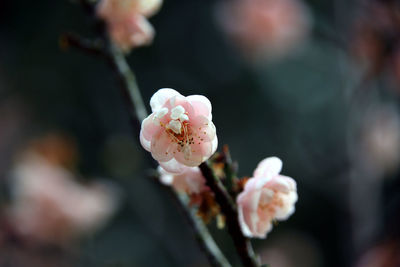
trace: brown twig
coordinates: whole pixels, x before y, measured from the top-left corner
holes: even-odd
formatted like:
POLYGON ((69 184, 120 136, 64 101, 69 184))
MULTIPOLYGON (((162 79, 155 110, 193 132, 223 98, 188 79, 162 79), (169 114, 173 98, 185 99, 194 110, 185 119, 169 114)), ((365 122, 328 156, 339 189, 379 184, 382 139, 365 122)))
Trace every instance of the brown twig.
POLYGON ((131 118, 141 123, 147 116, 147 112, 134 74, 130 68, 122 51, 114 45, 115 44, 110 43, 107 55, 109 62, 120 81, 122 90, 124 95, 131 110, 131 118))
POLYGON ((229 193, 232 195, 234 194, 234 180, 236 179, 236 175, 232 161, 228 145, 224 145, 222 149, 222 155, 224 159, 224 170, 226 179, 225 180, 226 187, 229 193))
POLYGON ((199 166, 205 179, 207 184, 214 193, 216 200, 220 206, 222 211, 226 217, 226 223, 230 234, 233 240, 236 249, 241 260, 243 265, 247 267, 256 267, 260 266, 252 247, 250 240, 243 235, 240 226, 238 219, 238 214, 236 206, 234 202, 222 183, 219 178, 215 176, 213 171, 210 167, 206 161, 199 166))
POLYGON ((105 55, 104 50, 104 44, 100 40, 94 41, 87 39, 85 39, 73 33, 67 33, 63 35, 62 35, 60 39, 60 45, 63 50, 67 50, 70 47, 78 48, 78 49, 90 54, 92 54, 98 56, 103 56, 105 55))

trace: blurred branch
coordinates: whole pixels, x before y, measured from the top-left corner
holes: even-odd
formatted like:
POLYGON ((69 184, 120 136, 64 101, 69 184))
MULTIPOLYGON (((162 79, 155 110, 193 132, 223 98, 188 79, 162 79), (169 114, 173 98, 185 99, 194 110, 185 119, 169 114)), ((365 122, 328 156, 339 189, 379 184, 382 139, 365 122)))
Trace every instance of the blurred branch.
POLYGON ((203 175, 206 179, 206 183, 214 193, 217 202, 220 206, 222 211, 226 217, 226 221, 229 232, 233 240, 236 249, 239 255, 243 265, 247 267, 256 267, 260 266, 257 259, 252 247, 250 240, 243 235, 238 219, 238 214, 236 206, 233 200, 218 177, 216 177, 208 162, 204 162, 199 166, 203 175))
POLYGON ((62 49, 66 50, 70 47, 73 47, 88 53, 91 54, 99 56, 100 55, 104 56, 105 55, 104 50, 104 46, 100 40, 94 41, 87 39, 85 39, 73 33, 67 33, 63 35, 62 35, 60 39, 60 45, 62 49))
POLYGON ((160 183, 158 177, 153 177, 154 181, 161 186, 167 189, 169 189, 168 192, 177 204, 191 227, 196 238, 201 248, 206 254, 211 265, 215 267, 230 267, 230 264, 221 251, 215 242, 204 223, 197 217, 196 210, 188 208, 188 198, 181 194, 180 194, 168 186, 168 187, 160 183))
POLYGON ((131 70, 122 51, 114 45, 110 44, 108 55, 110 63, 120 80, 123 90, 123 92, 127 99, 132 112, 131 113, 132 118, 136 119, 140 122, 144 120, 147 116, 147 112, 134 74, 131 70), (136 116, 133 115, 135 112, 136 116))
POLYGON ((112 44, 107 47, 104 46, 104 42, 98 40, 94 41, 82 38, 76 34, 68 33, 61 36, 60 41, 60 45, 62 49, 68 49, 69 47, 73 47, 90 54, 104 57, 108 62, 117 76, 121 84, 122 93, 129 108, 130 117, 133 125, 137 133, 139 133, 141 121, 147 117, 147 113, 139 88, 138 88, 135 76, 131 70, 122 52, 112 44))
MULTIPOLYGON (((218 247, 208 230, 204 223, 199 219, 194 209, 187 209, 188 201, 183 197, 185 196, 180 195, 176 192, 174 192, 177 198, 179 198, 182 207, 186 209, 184 212, 186 218, 194 231, 196 239, 207 256, 211 265, 217 267, 230 267, 230 264, 218 247)), ((169 191, 174 191, 173 189, 169 191)))
MULTIPOLYGON (((88 53, 104 57, 108 62, 119 79, 121 85, 121 89, 127 104, 130 110, 129 114, 134 127, 139 135, 141 121, 147 117, 147 112, 134 74, 130 68, 122 51, 111 42, 108 37, 101 28, 104 28, 104 23, 94 15, 94 8, 92 3, 87 0, 80 0, 79 2, 88 15, 95 20, 95 25, 100 25, 99 32, 103 41, 98 43, 87 40, 73 34, 67 34, 62 37, 61 41, 65 41, 62 45, 72 46, 88 53), (102 43, 107 44, 107 46, 102 45, 102 43)), ((188 207, 187 202, 183 199, 170 187, 165 187, 180 206, 192 228, 200 245, 207 256, 212 266, 219 267, 227 267, 231 266, 218 247, 209 232, 203 221, 188 207)), ((157 178, 158 185, 161 184, 157 178)))

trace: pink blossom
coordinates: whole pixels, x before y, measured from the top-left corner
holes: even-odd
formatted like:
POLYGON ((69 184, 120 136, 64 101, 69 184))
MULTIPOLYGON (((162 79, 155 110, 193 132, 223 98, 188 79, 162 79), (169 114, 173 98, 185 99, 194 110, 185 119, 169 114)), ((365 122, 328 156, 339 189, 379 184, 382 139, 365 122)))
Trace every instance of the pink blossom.
POLYGON ((215 126, 212 122, 211 107, 211 103, 206 97, 199 95, 183 96, 173 89, 161 89, 152 96, 150 103, 152 114, 142 121, 140 136, 140 140, 143 147, 152 154, 153 158, 158 161, 162 168, 171 173, 181 173, 185 171, 187 167, 196 167, 209 158, 216 150, 218 143, 215 126))
POLYGON ((232 0, 220 5, 217 13, 219 21, 223 29, 233 40, 245 54, 251 58, 261 58, 259 57, 277 58, 285 55, 292 50, 299 46, 308 34, 310 29, 310 19, 307 8, 298 0, 232 0))
POLYGON ((154 37, 154 29, 148 21, 147 18, 155 14, 159 9, 162 3, 162 0, 101 0, 97 7, 97 15, 101 18, 105 20, 111 38, 119 47, 125 51, 128 51, 133 48, 139 46, 147 45, 151 43, 154 37))
POLYGON ((188 194, 198 194, 208 189, 205 179, 198 167, 186 167, 184 172, 179 174, 172 174, 166 171, 159 165, 158 170, 160 174, 160 180, 163 184, 172 186, 176 191, 180 192, 184 192, 188 194))
POLYGON ((20 235, 31 240, 38 242, 63 244, 83 234, 91 233, 103 225, 114 212, 117 204, 117 197, 115 189, 108 184, 93 182, 85 186, 75 182, 72 173, 59 166, 52 164, 44 158, 35 154, 29 154, 19 161, 13 171, 11 179, 12 193, 11 203, 8 212, 10 221, 20 235))
POLYGON ((244 191, 239 194, 237 198, 237 202, 239 214, 239 220, 243 234, 248 237, 265 238, 267 234, 272 228, 272 220, 286 220, 295 210, 294 205, 297 200, 296 182, 291 178, 279 174, 282 167, 282 163, 280 159, 275 157, 269 157, 260 162, 253 175, 245 185, 244 191))

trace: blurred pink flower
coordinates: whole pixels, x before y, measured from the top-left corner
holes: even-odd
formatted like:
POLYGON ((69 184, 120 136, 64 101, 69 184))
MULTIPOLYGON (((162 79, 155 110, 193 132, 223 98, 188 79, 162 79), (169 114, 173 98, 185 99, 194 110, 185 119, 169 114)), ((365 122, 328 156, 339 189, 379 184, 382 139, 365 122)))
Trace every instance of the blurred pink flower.
POLYGON ((159 9, 162 3, 162 0, 101 0, 97 7, 97 15, 101 18, 105 20, 111 38, 122 50, 127 51, 135 47, 151 44, 154 37, 154 29, 148 21, 147 18, 155 14, 159 9))
POLYGON ((265 238, 267 234, 272 228, 272 220, 286 220, 295 210, 294 205, 297 200, 296 182, 290 177, 279 175, 282 167, 282 161, 276 157, 269 157, 260 162, 253 175, 245 185, 244 191, 239 194, 237 198, 237 202, 239 214, 239 220, 243 234, 248 237, 265 238))
POLYGON ((396 106, 390 104, 380 105, 364 112, 365 114, 361 121, 361 125, 360 134, 356 136, 359 145, 355 148, 356 158, 364 168, 368 168, 369 173, 384 177, 388 177, 399 169, 400 157, 400 120, 399 111, 396 106))
POLYGON ((279 58, 296 48, 305 40, 309 33, 311 26, 311 21, 308 10, 304 4, 299 0, 232 0, 221 4, 217 10, 217 17, 223 29, 243 51, 249 57, 255 59, 267 57, 270 58, 279 58))
POLYGON ((151 98, 150 103, 153 113, 143 120, 140 133, 140 140, 143 147, 152 154, 153 158, 158 161, 162 168, 171 173, 181 173, 187 170, 186 166, 191 167, 196 167, 209 158, 216 150, 218 143, 215 126, 212 122, 211 107, 211 103, 206 97, 199 95, 183 96, 173 89, 160 89, 151 98))
POLYGON ((160 174, 160 180, 163 184, 172 186, 176 191, 180 192, 184 192, 188 194, 198 194, 207 190, 208 190, 205 179, 198 167, 186 167, 184 172, 179 174, 172 174, 166 171, 159 165, 158 170, 160 174))
POLYGON ((102 183, 95 182, 85 186, 75 182, 72 174, 65 169, 51 163, 44 158, 36 154, 29 154, 18 162, 12 173, 11 188, 12 197, 8 212, 10 221, 20 235, 33 241, 45 243, 64 244, 81 235, 93 232, 103 225, 115 210, 117 203, 117 196, 114 188, 102 183))

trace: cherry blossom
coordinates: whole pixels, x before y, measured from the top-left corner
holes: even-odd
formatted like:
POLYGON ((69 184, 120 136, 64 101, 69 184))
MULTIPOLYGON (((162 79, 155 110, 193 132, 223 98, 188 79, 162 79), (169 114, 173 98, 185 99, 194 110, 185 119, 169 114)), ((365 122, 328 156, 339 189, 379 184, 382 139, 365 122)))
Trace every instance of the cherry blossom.
POLYGON ((159 9, 162 3, 162 0, 101 0, 97 7, 97 15, 101 18, 105 20, 111 38, 119 47, 125 51, 128 51, 133 48, 139 46, 147 45, 151 43, 154 37, 154 30, 152 26, 148 21, 147 18, 155 14, 159 9))
POLYGON ((260 162, 253 175, 245 185, 244 191, 239 194, 237 198, 237 202, 239 215, 239 220, 242 231, 245 236, 250 237, 265 238, 268 232, 272 230, 272 222, 275 220, 286 220, 295 210, 294 205, 297 200, 296 182, 290 177, 279 175, 282 167, 282 161, 276 157, 269 157, 260 162))
POLYGON ((216 150, 218 143, 215 126, 212 121, 211 108, 211 103, 206 97, 199 95, 183 96, 173 89, 164 88, 156 92, 152 97, 150 101, 152 112, 147 118, 143 120, 140 133, 140 140, 143 147, 152 154, 153 158, 158 161, 162 168, 171 173, 181 173, 185 171, 187 167, 196 167, 209 158, 216 150))
POLYGON ((208 187, 206 185, 206 181, 199 168, 197 167, 186 167, 184 172, 177 174, 172 174, 166 171, 159 165, 158 170, 160 174, 160 180, 163 184, 172 186, 176 191, 180 192, 184 192, 188 194, 198 194, 204 191, 208 190, 208 187))

